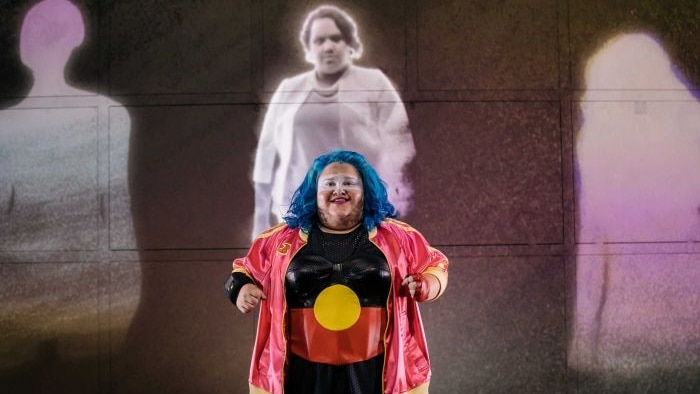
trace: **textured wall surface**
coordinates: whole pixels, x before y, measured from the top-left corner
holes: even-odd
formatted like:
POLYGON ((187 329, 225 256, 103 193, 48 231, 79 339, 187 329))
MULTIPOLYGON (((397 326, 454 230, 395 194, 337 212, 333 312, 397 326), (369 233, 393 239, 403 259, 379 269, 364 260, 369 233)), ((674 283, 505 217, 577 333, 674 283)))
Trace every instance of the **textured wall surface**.
MULTIPOLYGON (((413 208, 405 218, 451 258, 450 285, 440 301, 421 306, 433 365, 432 393, 698 393, 700 386, 700 182, 695 168, 700 156, 700 50, 700 4, 695 0, 589 0, 428 0, 336 1, 355 18, 365 49, 360 65, 379 68, 390 78, 405 103, 417 152, 407 174, 414 186, 413 208)), ((178 0, 45 0, 3 0, 0 17, 0 393, 245 393, 255 330, 255 315, 241 315, 221 291, 233 258, 245 254, 251 230, 254 199, 251 176, 259 127, 275 88, 282 79, 310 69, 297 36, 306 13, 323 2, 308 0, 178 0)))

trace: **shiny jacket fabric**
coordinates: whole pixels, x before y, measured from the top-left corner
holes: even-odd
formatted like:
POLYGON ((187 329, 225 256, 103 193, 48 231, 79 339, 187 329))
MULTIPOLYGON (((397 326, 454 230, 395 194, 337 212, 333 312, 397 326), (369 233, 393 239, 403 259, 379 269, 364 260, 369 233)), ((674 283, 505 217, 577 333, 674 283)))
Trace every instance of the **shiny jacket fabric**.
MULTIPOLYGON (((383 252, 391 269, 392 285, 388 303, 389 319, 385 335, 384 392, 388 394, 426 392, 431 375, 428 351, 417 302, 397 292, 403 278, 409 274, 429 273, 437 277, 441 285, 438 297, 446 289, 448 261, 443 253, 431 247, 420 233, 405 223, 392 219, 387 219, 369 233, 370 240, 383 252)), ((285 326, 286 314, 285 291, 284 285, 287 268, 292 258, 307 243, 307 234, 297 228, 292 229, 282 224, 267 230, 256 239, 245 257, 233 261, 233 272, 242 272, 250 276, 263 291, 267 299, 261 300, 256 339, 252 359, 249 380, 251 393, 283 393, 284 368, 287 349, 285 326)))

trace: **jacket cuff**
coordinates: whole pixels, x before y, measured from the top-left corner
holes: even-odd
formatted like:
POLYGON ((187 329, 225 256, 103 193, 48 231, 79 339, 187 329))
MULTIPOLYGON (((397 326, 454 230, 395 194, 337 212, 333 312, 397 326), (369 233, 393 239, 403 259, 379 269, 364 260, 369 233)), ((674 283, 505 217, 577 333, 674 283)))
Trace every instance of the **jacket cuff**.
POLYGON ((228 279, 225 283, 224 290, 228 297, 231 302, 235 305, 239 293, 242 287, 246 284, 252 284, 256 283, 250 277, 245 274, 241 272, 232 272, 228 279))

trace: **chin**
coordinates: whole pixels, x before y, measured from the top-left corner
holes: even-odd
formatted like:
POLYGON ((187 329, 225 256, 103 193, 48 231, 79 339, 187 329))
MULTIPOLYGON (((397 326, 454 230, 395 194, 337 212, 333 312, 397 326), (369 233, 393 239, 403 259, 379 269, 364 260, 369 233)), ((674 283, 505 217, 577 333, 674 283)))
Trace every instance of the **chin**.
POLYGON ((328 69, 324 69, 319 72, 319 74, 322 76, 331 76, 337 74, 339 70, 328 69))

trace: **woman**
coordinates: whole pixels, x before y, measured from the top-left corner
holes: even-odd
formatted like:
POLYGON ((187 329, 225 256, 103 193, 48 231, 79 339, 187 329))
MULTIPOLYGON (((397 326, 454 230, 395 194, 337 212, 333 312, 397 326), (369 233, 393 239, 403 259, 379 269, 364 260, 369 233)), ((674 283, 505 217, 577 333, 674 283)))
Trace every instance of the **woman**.
POLYGON ((310 13, 305 21, 300 36, 308 61, 314 65, 313 70, 282 81, 272 99, 264 120, 258 144, 253 174, 256 199, 253 232, 254 237, 271 225, 271 214, 280 223, 294 189, 300 184, 314 157, 334 149, 345 149, 363 152, 389 187, 389 199, 402 215, 408 211, 411 189, 404 178, 404 167, 416 155, 405 109, 399 96, 386 76, 380 70, 353 66, 353 60, 360 57, 362 50, 355 23, 344 11, 332 6, 321 6, 310 13))
POLYGON ((349 151, 336 151, 317 158, 294 195, 284 223, 269 229, 256 239, 245 257, 234 260, 232 273, 225 290, 239 310, 246 313, 261 305, 249 382, 251 393, 335 393, 428 393, 430 369, 426 342, 416 301, 433 301, 443 293, 447 284, 448 261, 444 254, 430 246, 420 233, 405 223, 395 220, 395 207, 388 201, 386 190, 378 175, 361 154, 349 151))

